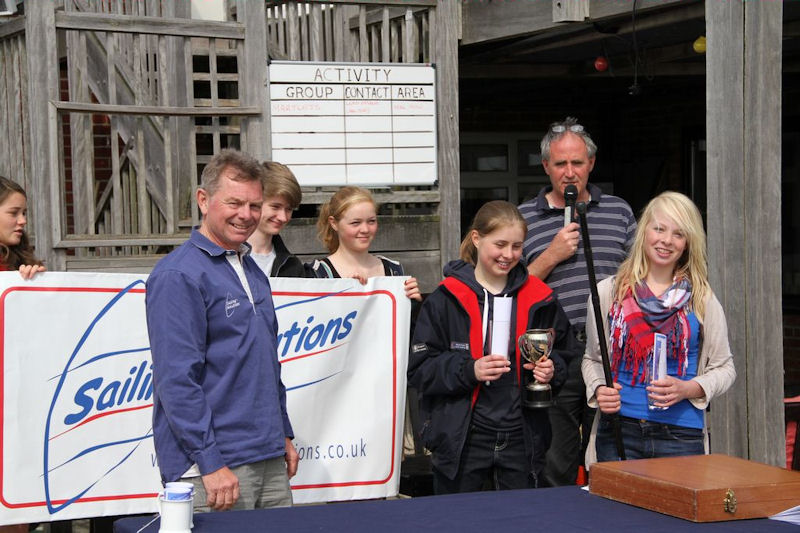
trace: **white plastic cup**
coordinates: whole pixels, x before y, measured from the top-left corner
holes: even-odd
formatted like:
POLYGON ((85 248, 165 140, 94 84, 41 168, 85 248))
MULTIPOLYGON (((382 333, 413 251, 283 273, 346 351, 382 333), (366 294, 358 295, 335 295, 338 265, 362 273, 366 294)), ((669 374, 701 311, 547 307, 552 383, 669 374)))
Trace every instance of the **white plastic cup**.
POLYGON ((191 494, 188 499, 176 500, 172 500, 166 499, 162 493, 158 499, 160 522, 159 533, 190 533, 193 526, 192 520, 193 500, 191 494))
MULTIPOLYGON (((165 483, 165 491, 170 490, 177 489, 183 491, 183 493, 188 492, 192 500, 192 515, 193 513, 193 498, 195 494, 194 489, 193 483, 189 482, 169 482, 165 483)), ((191 527, 194 527, 193 521, 192 519, 191 527)), ((179 499, 187 499, 185 498, 176 498, 179 499)))

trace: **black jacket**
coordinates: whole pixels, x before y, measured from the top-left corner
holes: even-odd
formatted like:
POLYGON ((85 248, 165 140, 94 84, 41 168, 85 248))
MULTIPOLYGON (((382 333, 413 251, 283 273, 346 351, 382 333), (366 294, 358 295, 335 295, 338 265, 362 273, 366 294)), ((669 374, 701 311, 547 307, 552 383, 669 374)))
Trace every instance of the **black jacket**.
MULTIPOLYGON (((411 344, 408 371, 409 382, 421 395, 420 409, 423 421, 422 438, 425 445, 432 453, 432 461, 435 468, 450 479, 455 479, 472 415, 473 393, 481 387, 474 375, 474 360, 469 349, 470 327, 481 328, 481 324, 470 324, 469 316, 460 302, 444 285, 440 285, 424 302, 417 320, 411 344)), ((556 338, 551 356, 554 363, 555 373, 550 383, 555 394, 566 380, 566 362, 578 354, 568 318, 552 293, 541 281, 535 280, 550 295, 532 304, 529 309, 527 328, 555 328, 556 338)), ((531 476, 536 480, 543 466, 551 435, 547 409, 535 410, 522 408, 524 438, 531 476)), ((477 295, 480 306, 484 304, 484 293, 474 276, 474 267, 459 260, 450 262, 445 268, 444 276, 453 276, 468 285, 477 295)), ((510 273, 505 293, 515 297, 512 323, 516 323, 517 293, 528 278, 527 270, 519 263, 510 273)), ((520 389, 532 379, 532 372, 523 369, 520 389)))
POLYGON ((270 277, 307 277, 303 263, 295 256, 289 252, 279 235, 272 236, 272 243, 276 256, 271 270, 270 277))

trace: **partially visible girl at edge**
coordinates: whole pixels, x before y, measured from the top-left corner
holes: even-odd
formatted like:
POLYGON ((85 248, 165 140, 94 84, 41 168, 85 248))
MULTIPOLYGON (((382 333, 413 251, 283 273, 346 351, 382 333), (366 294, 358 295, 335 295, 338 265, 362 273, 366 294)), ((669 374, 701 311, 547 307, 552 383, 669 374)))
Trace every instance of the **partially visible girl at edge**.
MULTIPOLYGON (((377 205, 369 191, 360 187, 346 186, 337 191, 321 208, 317 224, 318 236, 331 254, 306 266, 315 278, 355 278, 364 284, 369 277, 388 276, 405 276, 401 263, 382 256, 369 253, 369 248, 378 230, 377 205)), ((417 280, 413 276, 405 281, 405 293, 408 298, 418 301, 422 299, 417 280)))
MULTIPOLYGON (((27 224, 27 199, 24 189, 15 182, 0 175, 0 271, 18 270, 23 279, 32 279, 36 273, 46 271, 42 262, 35 258, 32 247, 25 232, 25 228, 27 224)), ((0 526, 0 533, 27 533, 29 528, 27 523, 12 525, 0 526)))
POLYGON ((587 466, 596 461, 619 460, 608 414, 620 413, 623 442, 627 459, 632 459, 709 453, 704 411, 712 399, 726 391, 734 382, 736 374, 729 344, 724 313, 708 282, 705 232, 699 210, 687 196, 676 192, 665 192, 650 201, 640 219, 630 255, 621 265, 616 276, 607 278, 598 284, 600 305, 614 378, 614 388, 605 387, 593 306, 589 305, 586 325, 588 341, 582 367, 589 406, 598 407, 587 451, 587 466), (662 334, 666 344, 667 376, 655 381, 649 380, 655 334, 662 334))
POLYGON ((566 363, 574 354, 569 320, 549 287, 536 277, 530 276, 520 261, 527 226, 516 206, 504 201, 491 201, 479 209, 461 245, 460 259, 448 263, 443 271, 446 278, 422 305, 411 343, 408 373, 409 381, 422 395, 420 408, 424 422, 421 438, 431 452, 435 494, 480 491, 488 481, 497 490, 537 487, 551 435, 547 409, 523 409, 521 402, 523 387, 534 378, 541 383, 551 383, 555 393, 566 380, 566 363), (551 357, 533 364, 522 361, 517 346, 517 338, 529 328, 554 328, 556 334, 551 357), (507 356, 491 353, 491 335, 487 334, 495 303, 499 297, 513 297, 507 356))

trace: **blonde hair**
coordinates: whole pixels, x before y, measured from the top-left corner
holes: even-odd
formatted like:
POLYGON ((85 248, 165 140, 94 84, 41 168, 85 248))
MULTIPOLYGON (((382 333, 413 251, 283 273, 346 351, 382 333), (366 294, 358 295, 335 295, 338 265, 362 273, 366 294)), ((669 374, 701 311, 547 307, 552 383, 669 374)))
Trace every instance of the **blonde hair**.
POLYGON ((352 186, 347 186, 340 189, 326 202, 321 207, 319 217, 317 222, 318 238, 328 250, 331 255, 339 248, 339 240, 338 235, 329 222, 329 218, 333 217, 335 221, 339 221, 345 212, 354 205, 364 202, 368 202, 372 204, 376 212, 378 211, 378 206, 369 191, 360 187, 352 186))
POLYGON ((297 209, 301 203, 302 199, 302 193, 298 182, 292 171, 286 165, 273 161, 264 161, 262 165, 265 171, 265 180, 264 197, 269 198, 277 196, 283 198, 289 205, 293 209, 297 209))
POLYGON ((634 241, 629 256, 619 267, 614 284, 614 299, 621 302, 629 290, 633 290, 637 284, 643 282, 649 271, 649 265, 644 248, 647 229, 654 221, 657 215, 666 216, 673 220, 686 237, 686 247, 676 265, 674 274, 676 278, 684 277, 692 283, 692 294, 689 304, 701 323, 703 319, 706 299, 711 293, 708 277, 706 238, 701 215, 695 204, 685 195, 672 191, 667 191, 652 199, 645 208, 639 220, 634 241))
POLYGON ((472 240, 472 231, 476 232, 481 236, 487 235, 502 227, 519 223, 524 235, 527 230, 527 224, 517 208, 508 201, 496 200, 485 203, 477 212, 474 217, 471 225, 462 241, 460 248, 460 259, 474 266, 477 262, 477 250, 472 240))

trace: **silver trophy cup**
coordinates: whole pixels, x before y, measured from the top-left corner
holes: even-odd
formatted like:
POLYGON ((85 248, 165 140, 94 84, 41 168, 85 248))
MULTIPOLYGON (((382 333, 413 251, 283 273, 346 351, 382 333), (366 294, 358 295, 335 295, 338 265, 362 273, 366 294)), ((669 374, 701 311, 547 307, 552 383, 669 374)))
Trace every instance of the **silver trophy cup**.
MULTIPOLYGON (((549 357, 555 338, 555 332, 553 328, 546 329, 530 329, 519 337, 518 344, 522 357, 527 361, 535 364, 540 359, 549 357)), ((524 407, 532 409, 540 409, 550 407, 552 403, 552 390, 549 384, 539 382, 535 380, 527 384, 523 392, 522 403, 524 407)))

